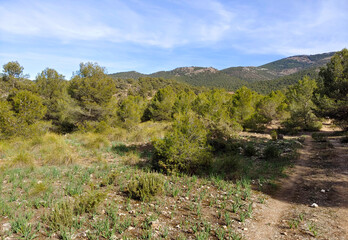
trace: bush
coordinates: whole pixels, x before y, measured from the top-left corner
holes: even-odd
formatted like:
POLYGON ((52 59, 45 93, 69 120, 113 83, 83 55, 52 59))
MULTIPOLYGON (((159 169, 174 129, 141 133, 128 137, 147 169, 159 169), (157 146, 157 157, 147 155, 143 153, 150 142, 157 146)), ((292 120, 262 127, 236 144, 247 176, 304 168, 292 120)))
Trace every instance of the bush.
POLYGON ((46 217, 50 228, 55 231, 59 230, 63 227, 65 227, 72 226, 74 219, 74 214, 73 205, 71 202, 65 201, 66 202, 56 203, 50 214, 46 217))
POLYGON ((247 143, 244 148, 244 155, 249 157, 257 155, 256 154, 256 149, 253 143, 247 143))
POLYGON ((153 161, 154 167, 167 173, 180 172, 186 172, 191 173, 195 172, 201 168, 207 168, 210 166, 211 154, 211 148, 207 142, 207 131, 204 126, 195 115, 191 114, 179 115, 174 122, 172 130, 166 135, 164 139, 161 139, 154 142, 154 148, 155 148, 153 161))
POLYGON ((151 174, 144 174, 131 181, 128 185, 126 189, 127 194, 128 193, 129 197, 139 200, 144 201, 149 201, 155 196, 163 192, 163 181, 159 174, 149 173, 151 174))
POLYGON ((275 160, 280 158, 280 155, 281 153, 277 146, 273 145, 268 145, 264 150, 263 155, 265 160, 275 160))
POLYGON ((105 198, 107 194, 99 191, 92 190, 92 191, 80 196, 76 199, 76 202, 74 212, 77 214, 88 213, 92 213, 96 211, 96 209, 99 205, 105 198))
POLYGON ((270 133, 270 135, 272 139, 273 140, 277 140, 277 135, 278 137, 277 132, 276 130, 272 130, 270 133))
POLYGON ((245 176, 245 173, 247 169, 250 164, 251 163, 248 163, 244 157, 238 154, 226 154, 222 156, 215 159, 212 165, 211 172, 213 174, 221 174, 228 178, 229 179, 233 179, 231 178, 237 179, 243 176, 245 176))
POLYGON ((119 173, 117 172, 112 172, 110 173, 101 181, 100 186, 103 187, 110 185, 113 185, 118 177, 119 177, 119 173))
POLYGON ((85 147, 93 149, 97 149, 106 148, 110 146, 110 142, 105 136, 97 134, 93 134, 89 133, 88 135, 87 133, 85 140, 85 144, 84 142, 85 147))
POLYGON ((327 139, 325 134, 323 133, 313 133, 312 136, 313 139, 318 142, 327 142, 327 139))
POLYGON ((10 166, 13 167, 17 167, 34 166, 34 158, 30 153, 26 152, 21 152, 13 158, 10 163, 10 166))

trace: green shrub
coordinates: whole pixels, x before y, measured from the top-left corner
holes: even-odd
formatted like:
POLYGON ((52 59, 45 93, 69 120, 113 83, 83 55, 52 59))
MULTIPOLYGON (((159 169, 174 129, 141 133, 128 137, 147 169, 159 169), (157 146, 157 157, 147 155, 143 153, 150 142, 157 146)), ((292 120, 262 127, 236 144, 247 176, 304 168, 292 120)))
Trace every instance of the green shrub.
POLYGON ((204 126, 194 114, 188 114, 186 115, 179 115, 173 124, 172 131, 167 133, 164 139, 160 139, 154 142, 154 148, 155 148, 153 161, 154 167, 159 169, 167 173, 180 172, 194 173, 203 168, 209 168, 211 159, 211 147, 207 142, 207 131, 204 126))
POLYGON ((56 204, 48 216, 46 216, 46 219, 50 228, 54 231, 60 230, 63 227, 67 227, 72 225, 74 220, 74 211, 73 204, 72 202, 64 201, 66 202, 61 202, 56 204))
POLYGON ((212 164, 211 173, 212 174, 220 174, 224 176, 229 179, 233 179, 231 178, 237 179, 245 175, 245 173, 250 163, 248 163, 244 157, 238 154, 225 154, 225 155, 215 158, 212 164))
POLYGON ((275 160, 280 158, 280 155, 281 153, 278 147, 274 145, 268 145, 264 150, 263 154, 264 158, 264 159, 269 160, 275 160))
POLYGON ((47 188, 46 184, 42 183, 36 183, 33 187, 33 188, 30 192, 30 196, 36 196, 41 194, 47 191, 48 190, 48 186, 47 188))
POLYGON ((88 192, 83 195, 82 195, 77 198, 76 199, 75 208, 74 210, 76 214, 88 213, 92 213, 96 211, 96 209, 99 205, 105 198, 106 197, 106 193, 94 190, 88 192))
POLYGON ((30 153, 26 152, 21 152, 15 156, 10 162, 10 166, 13 167, 18 167, 33 166, 34 164, 34 158, 30 153))
POLYGON ((272 131, 271 129, 270 135, 272 139, 273 140, 277 140, 277 131, 273 129, 272 131))
POLYGON ((244 147, 244 155, 249 157, 254 156, 255 156, 257 151, 256 150, 256 149, 253 143, 247 143, 244 147))
POLYGON ((129 183, 126 189, 127 194, 128 193, 129 197, 143 201, 147 201, 151 200, 154 196, 161 194, 163 191, 163 186, 164 182, 161 176, 157 174, 151 173, 147 173, 149 174, 143 174, 137 177, 129 183))
POLYGON ((102 187, 103 187, 114 184, 116 179, 119 177, 119 173, 117 172, 113 172, 109 173, 105 178, 104 177, 100 185, 102 187))
POLYGON ((325 134, 323 133, 313 133, 312 136, 313 139, 318 142, 327 142, 327 139, 325 134))

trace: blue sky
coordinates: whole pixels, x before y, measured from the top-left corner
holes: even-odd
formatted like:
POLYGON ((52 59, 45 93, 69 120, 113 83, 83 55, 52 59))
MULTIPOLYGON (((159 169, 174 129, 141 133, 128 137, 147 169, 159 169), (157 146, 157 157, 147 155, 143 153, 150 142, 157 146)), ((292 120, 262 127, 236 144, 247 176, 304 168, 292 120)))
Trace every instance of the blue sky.
POLYGON ((24 67, 24 71, 33 79, 37 74, 47 67, 53 68, 70 79, 72 72, 78 70, 80 62, 96 62, 105 67, 109 73, 134 70, 145 73, 171 69, 183 66, 210 66, 221 69, 233 66, 256 66, 288 56, 302 54, 313 54, 340 50, 348 45, 348 0, 342 0, 218 0, 95 0, 0 0, 0 65, 16 60, 24 67))

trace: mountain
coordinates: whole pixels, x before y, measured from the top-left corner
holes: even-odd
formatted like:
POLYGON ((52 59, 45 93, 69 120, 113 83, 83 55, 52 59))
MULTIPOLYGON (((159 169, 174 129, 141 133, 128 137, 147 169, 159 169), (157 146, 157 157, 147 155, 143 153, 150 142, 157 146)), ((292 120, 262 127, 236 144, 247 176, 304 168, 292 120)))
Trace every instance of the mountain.
POLYGON ((144 74, 133 71, 110 74, 113 78, 130 79, 137 79, 143 77, 152 77, 157 78, 172 79, 184 82, 196 86, 216 87, 223 88, 230 90, 236 90, 242 86, 246 86, 261 93, 266 93, 272 90, 278 90, 295 83, 304 76, 308 75, 312 77, 317 76, 320 67, 324 66, 336 52, 331 52, 327 53, 312 55, 298 55, 285 58, 256 67, 252 66, 244 67, 240 66, 236 67, 232 67, 220 70, 212 67, 198 67, 194 66, 190 67, 181 67, 168 71, 161 71, 150 74, 144 74))

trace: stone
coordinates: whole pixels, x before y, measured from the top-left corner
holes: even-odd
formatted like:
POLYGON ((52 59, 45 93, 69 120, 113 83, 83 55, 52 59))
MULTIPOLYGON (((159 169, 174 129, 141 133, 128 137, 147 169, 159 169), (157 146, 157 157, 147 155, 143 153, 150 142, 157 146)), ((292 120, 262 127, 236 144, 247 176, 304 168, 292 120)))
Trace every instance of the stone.
POLYGON ((325 189, 321 189, 321 192, 324 193, 327 191, 325 189))
POLYGON ((158 229, 159 229, 160 225, 160 223, 158 219, 154 221, 153 221, 150 223, 153 228, 158 229))
POLYGON ((2 230, 5 232, 12 230, 11 229, 11 224, 9 223, 4 223, 2 226, 2 230))
POLYGON ((310 207, 317 208, 319 207, 318 204, 314 203, 310 205, 312 206, 310 207))

